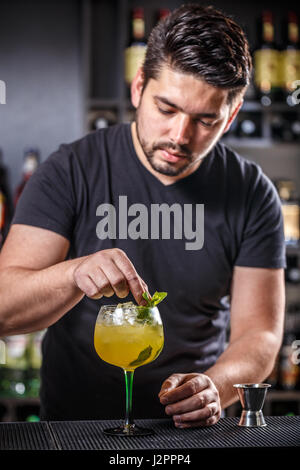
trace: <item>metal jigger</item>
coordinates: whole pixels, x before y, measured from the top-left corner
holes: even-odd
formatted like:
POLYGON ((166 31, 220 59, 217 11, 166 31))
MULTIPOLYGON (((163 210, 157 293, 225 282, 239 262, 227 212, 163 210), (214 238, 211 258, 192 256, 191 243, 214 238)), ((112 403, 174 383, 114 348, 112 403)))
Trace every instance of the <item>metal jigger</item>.
POLYGON ((238 395, 243 409, 239 423, 239 426, 254 427, 266 426, 265 420, 262 411, 267 391, 267 389, 272 385, 264 383, 250 383, 246 384, 235 384, 233 385, 237 390, 238 395))

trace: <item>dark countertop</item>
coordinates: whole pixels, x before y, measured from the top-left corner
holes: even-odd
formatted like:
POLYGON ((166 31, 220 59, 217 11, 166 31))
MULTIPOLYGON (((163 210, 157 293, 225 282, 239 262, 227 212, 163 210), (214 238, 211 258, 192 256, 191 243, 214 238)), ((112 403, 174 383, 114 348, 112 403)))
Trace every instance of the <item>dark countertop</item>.
POLYGON ((239 418, 223 418, 213 426, 204 428, 176 429, 170 419, 156 420, 136 420, 137 424, 154 429, 155 435, 143 437, 127 437, 107 436, 102 433, 103 428, 119 425, 121 421, 65 421, 28 423, 22 422, 0 423, 0 450, 92 450, 116 452, 133 451, 166 451, 173 453, 179 450, 184 451, 204 449, 238 449, 300 447, 300 416, 280 416, 276 417, 266 416, 265 419, 268 426, 260 428, 246 428, 238 426, 239 418))

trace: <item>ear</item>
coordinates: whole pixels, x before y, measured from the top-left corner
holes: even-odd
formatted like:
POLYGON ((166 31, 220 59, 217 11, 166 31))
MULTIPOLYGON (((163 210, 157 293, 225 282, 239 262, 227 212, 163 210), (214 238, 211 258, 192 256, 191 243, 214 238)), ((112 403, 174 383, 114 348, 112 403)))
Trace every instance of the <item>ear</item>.
POLYGON ((143 75, 142 70, 143 69, 139 68, 131 84, 131 100, 132 104, 136 109, 139 105, 142 94, 144 79, 143 75))
POLYGON ((244 100, 242 98, 237 105, 236 105, 231 113, 231 114, 228 120, 225 128, 223 132, 226 133, 229 129, 231 125, 236 117, 240 109, 243 104, 244 100))

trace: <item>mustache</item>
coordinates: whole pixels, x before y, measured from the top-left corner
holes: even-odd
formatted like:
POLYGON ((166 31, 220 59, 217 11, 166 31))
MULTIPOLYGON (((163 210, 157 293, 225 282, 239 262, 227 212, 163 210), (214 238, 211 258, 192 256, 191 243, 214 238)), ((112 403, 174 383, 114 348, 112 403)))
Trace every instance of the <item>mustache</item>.
POLYGON ((153 145, 153 151, 158 150, 171 150, 180 155, 185 157, 189 159, 191 159, 191 153, 187 146, 183 145, 177 145, 172 142, 163 142, 153 145))

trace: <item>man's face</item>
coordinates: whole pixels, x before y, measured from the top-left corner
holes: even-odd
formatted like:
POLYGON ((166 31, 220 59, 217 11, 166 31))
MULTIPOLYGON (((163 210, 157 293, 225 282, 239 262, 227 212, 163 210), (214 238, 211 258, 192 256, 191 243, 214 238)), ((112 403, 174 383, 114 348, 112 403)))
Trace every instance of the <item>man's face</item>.
POLYGON ((227 90, 218 89, 190 75, 172 70, 164 65, 158 79, 150 79, 142 94, 142 76, 136 77, 136 82, 132 90, 132 101, 137 109, 136 120, 137 137, 146 159, 153 169, 161 174, 175 177, 191 173, 200 161, 205 157, 228 128, 232 114, 230 107, 227 103, 227 90))

